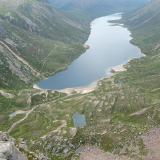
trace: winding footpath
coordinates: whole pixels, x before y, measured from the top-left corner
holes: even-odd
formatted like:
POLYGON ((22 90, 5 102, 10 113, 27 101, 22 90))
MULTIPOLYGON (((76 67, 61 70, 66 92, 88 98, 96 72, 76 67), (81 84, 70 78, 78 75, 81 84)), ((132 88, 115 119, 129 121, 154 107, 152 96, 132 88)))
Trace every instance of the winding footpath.
POLYGON ((11 133, 11 132, 15 127, 26 119, 27 119, 30 114, 37 108, 40 106, 36 106, 34 107, 26 113, 26 114, 23 118, 18 121, 14 123, 13 124, 7 132, 10 133, 11 133))
MULTIPOLYGON (((50 102, 44 103, 37 105, 30 110, 26 111, 26 115, 21 119, 12 124, 12 126, 8 129, 7 133, 11 133, 15 127, 28 118, 28 117, 32 112, 38 108, 48 104, 58 102, 56 101, 64 100, 69 98, 68 94, 67 96, 60 98, 57 100, 57 99, 50 102)), ((62 126, 65 126, 66 123, 63 121, 62 122, 63 125, 57 130, 61 130, 59 129, 64 127, 62 126)))

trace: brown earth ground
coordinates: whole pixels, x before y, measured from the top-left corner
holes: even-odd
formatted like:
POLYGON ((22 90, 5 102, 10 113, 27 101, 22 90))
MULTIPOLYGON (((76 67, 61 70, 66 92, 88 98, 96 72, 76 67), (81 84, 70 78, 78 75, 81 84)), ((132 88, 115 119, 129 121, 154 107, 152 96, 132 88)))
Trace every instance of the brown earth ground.
POLYGON ((142 137, 143 138, 144 144, 148 150, 148 154, 145 158, 145 160, 160 160, 160 128, 156 128, 149 131, 149 132, 142 137))
POLYGON ((128 157, 115 155, 108 152, 105 152, 95 147, 87 146, 89 147, 85 147, 83 152, 81 153, 80 160, 130 160, 128 157))

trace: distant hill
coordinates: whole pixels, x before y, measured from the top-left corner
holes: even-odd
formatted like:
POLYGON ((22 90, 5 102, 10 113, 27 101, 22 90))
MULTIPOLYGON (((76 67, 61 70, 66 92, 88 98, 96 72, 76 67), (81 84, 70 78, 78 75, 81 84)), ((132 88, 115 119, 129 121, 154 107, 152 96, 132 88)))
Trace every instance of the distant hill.
POLYGON ((125 17, 126 21, 126 22, 129 27, 133 32, 133 36, 136 37, 136 41, 133 41, 137 44, 140 44, 144 52, 148 54, 154 53, 160 50, 160 31, 159 33, 160 25, 160 0, 152 0, 151 2, 141 9, 140 9, 135 12, 130 14, 125 17))
POLYGON ((147 0, 49 0, 50 4, 51 3, 58 8, 63 9, 61 10, 72 11, 78 9, 80 9, 84 11, 94 17, 102 15, 113 12, 123 12, 130 11, 136 9, 138 8, 136 7, 140 7, 145 4, 147 0))

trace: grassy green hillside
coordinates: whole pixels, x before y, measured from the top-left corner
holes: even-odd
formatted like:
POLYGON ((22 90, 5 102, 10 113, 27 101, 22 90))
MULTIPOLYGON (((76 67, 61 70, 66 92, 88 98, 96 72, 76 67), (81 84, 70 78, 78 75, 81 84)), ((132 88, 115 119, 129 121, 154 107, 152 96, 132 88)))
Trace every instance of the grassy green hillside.
MULTIPOLYGON (((22 152, 26 154, 29 160, 41 159, 66 160, 83 160, 87 157, 97 155, 102 160, 104 156, 108 159, 129 160, 142 160, 151 159, 158 160, 160 151, 159 143, 160 127, 160 112, 159 108, 160 104, 160 67, 159 34, 159 18, 160 0, 155 0, 136 12, 125 15, 124 20, 125 25, 131 30, 133 37, 133 42, 137 44, 147 56, 137 59, 131 61, 126 65, 127 71, 116 74, 110 78, 104 79, 98 82, 96 89, 90 93, 82 94, 74 92, 70 95, 52 91, 29 89, 16 90, 0 89, 0 130, 7 132, 16 139, 17 146, 22 152), (79 128, 74 125, 73 115, 77 112, 85 117, 86 125, 84 128, 79 128)), ((3 24, 8 24, 17 29, 13 35, 19 39, 14 41, 9 37, 11 32, 4 33, 4 27, 0 28, 0 32, 3 39, 0 48, 0 52, 4 59, 0 59, 0 65, 11 67, 7 71, 13 69, 14 64, 19 64, 24 63, 23 68, 18 68, 22 65, 16 65, 15 78, 29 81, 33 81, 29 77, 35 76, 40 70, 32 59, 27 59, 25 53, 31 53, 25 49, 27 43, 22 39, 24 46, 22 49, 18 47, 14 48, 13 44, 19 42, 20 37, 18 31, 19 27, 10 21, 2 19, 3 24), (12 50, 29 62, 34 68, 31 67, 20 59, 13 57, 13 53, 4 45, 6 44, 12 50), (5 64, 7 59, 8 65, 5 64), (6 34, 9 38, 5 38, 6 34)), ((27 40, 33 40, 34 43, 29 43, 29 45, 36 46, 35 44, 45 45, 47 49, 53 47, 58 48, 57 43, 65 49, 67 38, 62 36, 58 42, 49 34, 34 30, 32 32, 27 30, 24 25, 23 33, 27 40)), ((1 81, 1 86, 9 83, 16 85, 24 82, 23 81, 14 79, 14 77, 9 71, 6 75, 6 68, 3 68, 3 77, 10 77, 1 81), (13 80, 11 83, 9 79, 13 80)), ((61 58, 57 58, 58 63, 61 58)), ((41 70, 46 73, 49 71, 41 70)), ((36 55, 33 59, 36 61, 36 55)))
POLYGON ((87 39, 89 32, 89 23, 92 18, 104 14, 123 11, 130 10, 144 3, 145 0, 136 3, 130 0, 129 4, 126 0, 121 1, 117 0, 115 4, 111 0, 106 1, 102 0, 98 3, 95 1, 80 1, 74 2, 68 1, 62 2, 64 1, 51 1, 53 5, 45 0, 14 0, 11 2, 7 0, 0 1, 0 46, 1 61, 0 65, 2 69, 1 71, 0 84, 0 88, 19 88, 26 85, 31 85, 35 81, 44 77, 52 74, 65 68, 76 58, 85 51, 83 44, 87 39), (68 5, 72 8, 67 8, 68 5))
POLYGON ((88 94, 78 94, 68 95, 56 92, 47 91, 25 90, 15 94, 14 98, 10 99, 2 97, 1 102, 1 109, 6 103, 10 104, 9 108, 3 109, 1 112, 1 122, 0 129, 4 131, 8 131, 17 141, 21 150, 30 155, 30 159, 34 159, 38 154, 42 154, 46 157, 53 159, 71 160, 73 157, 79 159, 76 150, 84 146, 95 146, 100 149, 118 156, 119 158, 125 156, 126 159, 141 160, 148 154, 149 150, 145 147, 142 136, 150 130, 150 129, 159 127, 160 117, 159 107, 160 103, 159 96, 160 96, 159 69, 160 65, 159 54, 155 56, 148 56, 141 59, 131 61, 127 66, 127 71, 116 75, 111 78, 100 81, 95 91, 88 94), (85 115, 87 124, 83 129, 74 127, 73 116, 75 112, 85 115), (26 111, 26 113, 20 113, 14 114, 19 110, 26 111), (24 149, 20 144, 23 143, 29 147, 24 149))
MULTIPOLYGON (((5 61, 5 64, 3 63, 0 64, 4 70, 1 70, 1 85, 0 87, 13 87, 15 84, 12 83, 9 75, 11 72, 13 79, 19 79, 18 82, 29 84, 33 83, 34 80, 40 77, 29 71, 32 68, 38 72, 41 77, 52 74, 60 70, 65 68, 68 64, 85 51, 83 44, 86 41, 88 34, 87 30, 83 28, 80 24, 71 20, 62 13, 56 10, 52 7, 46 2, 34 0, 35 1, 16 1, 11 3, 6 0, 0 2, 0 41, 5 44, 0 44, 1 61, 5 61), (7 60, 6 52, 11 52, 11 50, 29 64, 32 67, 28 67, 26 64, 27 72, 22 79, 22 72, 25 72, 23 68, 23 62, 16 59, 16 63, 11 60, 14 58, 10 58, 11 61, 7 60), (25 79, 31 79, 27 81, 25 79), (19 66, 16 65, 18 62, 19 66), (10 81, 6 82, 5 80, 10 81)), ((8 54, 14 55, 10 53, 8 54)))
POLYGON ((142 9, 139 10, 134 13, 130 13, 132 14, 126 16, 126 23, 133 33, 133 37, 137 37, 134 39, 134 43, 140 45, 144 52, 147 54, 159 53, 160 45, 160 31, 159 33, 160 25, 160 14, 159 10, 160 6, 160 1, 158 0, 152 0, 151 2, 142 9))

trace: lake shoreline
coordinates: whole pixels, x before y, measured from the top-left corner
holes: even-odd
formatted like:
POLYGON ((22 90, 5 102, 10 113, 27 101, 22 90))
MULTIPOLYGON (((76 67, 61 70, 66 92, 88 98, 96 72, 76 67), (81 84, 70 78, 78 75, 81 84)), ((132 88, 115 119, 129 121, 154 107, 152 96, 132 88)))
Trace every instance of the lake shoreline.
POLYGON ((123 72, 127 71, 127 68, 124 66, 127 65, 130 61, 126 64, 124 64, 113 67, 112 68, 110 72, 110 76, 107 76, 100 79, 86 86, 76 87, 71 88, 59 89, 55 90, 57 89, 44 89, 40 87, 36 84, 33 85, 33 89, 34 89, 42 91, 48 91, 57 92, 55 91, 59 92, 64 93, 68 95, 71 95, 76 93, 77 94, 85 94, 93 92, 98 86, 98 82, 106 78, 110 79, 111 78, 115 75, 121 72, 123 72))
POLYGON ((52 89, 45 89, 41 88, 36 84, 33 85, 33 89, 39 90, 42 91, 48 91, 57 92, 55 91, 59 92, 64 93, 68 95, 71 95, 76 93, 77 94, 85 94, 93 92, 96 88, 97 86, 97 82, 94 83, 87 86, 82 87, 70 88, 56 90, 52 89))
MULTIPOLYGON (((122 40, 119 39, 117 42, 114 38, 113 39, 116 43, 122 45, 123 46, 125 42, 128 45, 128 42, 133 46, 135 46, 135 49, 131 47, 132 50, 123 50, 123 47, 121 47, 120 51, 115 49, 114 52, 116 54, 111 57, 111 63, 110 65, 110 61, 105 61, 105 57, 103 57, 103 52, 104 54, 107 50, 102 51, 102 57, 97 61, 98 63, 95 62, 96 66, 93 66, 93 63, 90 63, 90 60, 86 61, 86 60, 82 58, 85 54, 92 55, 96 53, 84 53, 78 58, 80 59, 81 57, 83 66, 83 62, 87 62, 82 68, 84 69, 79 69, 78 67, 73 69, 74 77, 68 84, 68 86, 60 86, 63 81, 67 84, 66 80, 71 78, 69 77, 70 71, 68 75, 66 75, 65 72, 67 73, 67 70, 65 70, 54 75, 50 77, 48 77, 49 81, 49 82, 45 81, 44 85, 39 84, 35 85, 34 83, 33 88, 41 90, 46 90, 57 91, 69 94, 74 93, 83 93, 81 94, 89 93, 93 91, 94 91, 97 86, 97 83, 105 78, 109 78, 118 73, 118 72, 122 72, 127 71, 126 65, 128 67, 128 63, 133 60, 139 58, 143 57, 144 55, 141 51, 141 49, 132 43, 133 38, 131 33, 127 27, 124 26, 124 24, 120 23, 114 23, 121 18, 122 18, 120 14, 115 14, 98 18, 96 18, 91 24, 91 30, 93 30, 93 26, 96 24, 95 22, 100 20, 100 25, 102 21, 102 23, 103 27, 107 21, 108 27, 113 26, 117 27, 118 26, 123 26, 123 31, 120 27, 118 32, 120 35, 125 32, 126 34, 126 38, 122 38, 122 40), (91 68, 95 68, 94 72, 98 71, 97 74, 99 72, 98 68, 99 62, 105 63, 105 65, 102 65, 105 72, 105 74, 100 77, 98 75, 97 79, 91 79, 90 83, 88 80, 89 74, 90 72, 92 77, 93 69, 91 68), (118 55, 122 55, 119 60, 112 64, 112 60, 114 59, 116 60, 117 59, 113 56, 120 56, 118 55), (82 72, 87 68, 89 68, 92 70, 87 70, 87 74, 82 75, 82 72), (76 81, 81 79, 81 77, 84 77, 82 81, 86 81, 86 85, 85 83, 78 82, 76 81), (105 18, 112 16, 113 16, 112 20, 105 18), (54 77, 55 82, 50 78, 54 77), (113 17, 116 15, 120 15, 119 17, 113 17), (88 76, 87 79, 85 80, 85 76, 88 76), (124 39, 124 43, 120 43, 123 41, 124 39), (58 87, 55 85, 57 83, 58 87), (110 21, 114 21, 114 22, 110 22, 110 21), (128 39, 127 43, 126 39, 128 39), (77 73, 74 71, 78 71, 77 73), (61 77, 61 79, 57 78, 61 77), (76 77, 78 77, 78 79, 75 78, 76 77), (108 66, 106 66, 107 63, 108 66), (63 74, 63 76, 60 75, 63 74), (133 54, 136 53, 135 55, 133 54), (122 57, 124 56, 125 58, 122 57), (85 69, 84 66, 86 67, 85 69), (46 87, 45 85, 46 82, 46 87)), ((91 43, 86 43, 89 41, 85 41, 87 42, 82 46, 87 50, 90 49, 91 51, 93 44, 91 43), (92 44, 92 46, 89 45, 92 44)), ((75 66, 77 59, 69 66, 75 66)), ((103 35, 110 35, 109 31, 102 34, 103 35)), ((117 33, 117 32, 110 32, 114 35, 113 38, 117 33)), ((95 57, 89 57, 89 59, 94 58, 93 59, 93 61, 95 57)), ((108 52, 108 56, 110 56, 109 51, 109 49, 108 52)), ((69 71, 71 67, 67 67, 69 71)), ((114 44, 115 46, 114 41, 110 41, 114 44)), ((98 48, 101 52, 101 48, 102 47, 98 48)), ((77 66, 80 64, 78 61, 77 66)), ((105 47, 107 44, 106 42, 105 47)), ((106 48, 103 49, 108 49, 106 48)))

